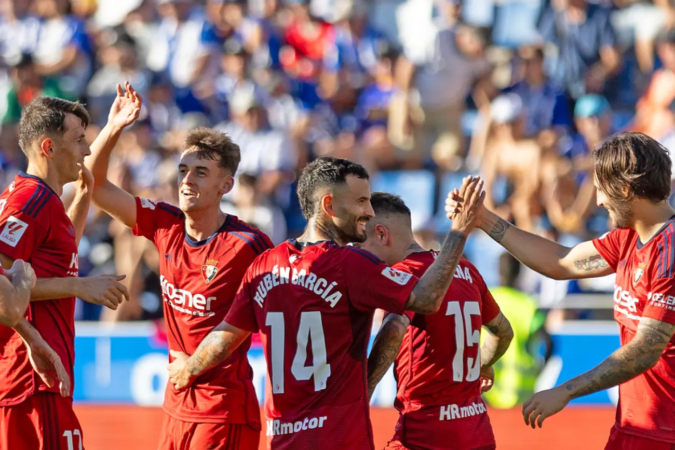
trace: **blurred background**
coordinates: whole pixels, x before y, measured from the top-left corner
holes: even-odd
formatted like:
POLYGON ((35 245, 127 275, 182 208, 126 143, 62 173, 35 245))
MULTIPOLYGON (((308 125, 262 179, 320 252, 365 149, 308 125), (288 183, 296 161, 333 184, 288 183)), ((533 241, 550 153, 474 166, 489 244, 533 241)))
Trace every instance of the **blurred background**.
MULTIPOLYGON (((610 229, 606 210, 596 207, 590 151, 610 134, 627 129, 648 134, 670 149, 675 147, 675 5, 663 0, 0 0, 0 187, 4 188, 27 163, 17 144, 17 124, 23 106, 41 94, 85 102, 94 120, 88 131, 90 143, 106 121, 117 83, 129 80, 146 100, 139 121, 120 138, 111 167, 111 179, 135 195, 177 203, 176 165, 186 132, 199 125, 225 130, 241 147, 242 158, 234 191, 223 198, 222 209, 263 230, 276 243, 300 234, 305 224, 295 193, 298 173, 307 162, 327 154, 363 163, 372 176, 372 189, 400 194, 413 211, 413 225, 420 245, 437 249, 449 224, 442 211, 445 196, 468 173, 484 176, 488 190, 487 205, 520 227, 570 245, 598 236, 610 229)), ((618 328, 612 321, 614 277, 574 282, 549 280, 521 266, 482 233, 473 233, 465 254, 478 267, 515 329, 516 340, 497 368, 496 386, 485 399, 493 408, 498 443, 514 441, 519 449, 528 435, 550 449, 554 431, 564 436, 588 424, 587 415, 606 425, 598 428, 600 446, 608 434, 616 391, 604 392, 573 401, 579 406, 537 434, 511 422, 519 417, 516 407, 536 389, 549 387, 595 365, 619 345, 618 328)), ((106 433, 107 425, 94 419, 106 404, 161 406, 165 379, 166 352, 157 253, 154 246, 92 207, 79 255, 81 276, 109 273, 126 274, 132 300, 114 312, 79 301, 75 400, 80 403, 88 448, 154 448, 158 430, 135 433, 151 439, 149 444, 111 439, 134 439, 106 433)), ((264 383, 264 358, 257 342, 250 353, 261 399, 264 383)), ((390 408, 394 394, 393 377, 386 378, 372 404, 390 408)), ((380 445, 390 436, 396 416, 385 408, 382 425, 374 424, 380 445)), ((138 411, 161 416, 161 410, 120 406, 139 424, 138 411)), ((567 448, 595 448, 586 441, 578 447, 567 441, 567 448)), ((63 202, 69 202, 73 191, 66 189, 63 202)))

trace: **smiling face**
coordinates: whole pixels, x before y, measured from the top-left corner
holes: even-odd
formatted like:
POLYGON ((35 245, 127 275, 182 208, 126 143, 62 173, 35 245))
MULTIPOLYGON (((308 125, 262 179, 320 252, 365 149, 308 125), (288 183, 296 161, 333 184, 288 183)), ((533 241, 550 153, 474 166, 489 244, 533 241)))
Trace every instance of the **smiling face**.
POLYGON ((368 180, 360 178, 354 175, 348 175, 345 180, 345 183, 338 185, 333 189, 333 194, 330 200, 331 208, 332 212, 331 219, 341 236, 341 240, 345 242, 363 242, 367 239, 366 228, 367 222, 374 216, 374 212, 370 202, 370 185, 368 180))
POLYGON ((42 142, 43 150, 47 150, 47 146, 52 148, 51 159, 59 177, 59 180, 64 184, 75 181, 79 178, 79 173, 84 163, 84 158, 92 153, 85 136, 86 129, 83 124, 80 118, 73 114, 67 113, 64 120, 64 129, 62 137, 47 138, 42 142))
POLYGON ((219 161, 205 158, 199 158, 197 152, 193 150, 186 150, 181 157, 178 173, 179 205, 181 210, 187 213, 213 208, 219 209, 220 201, 223 195, 231 190, 233 185, 233 176, 228 170, 221 167, 219 161))

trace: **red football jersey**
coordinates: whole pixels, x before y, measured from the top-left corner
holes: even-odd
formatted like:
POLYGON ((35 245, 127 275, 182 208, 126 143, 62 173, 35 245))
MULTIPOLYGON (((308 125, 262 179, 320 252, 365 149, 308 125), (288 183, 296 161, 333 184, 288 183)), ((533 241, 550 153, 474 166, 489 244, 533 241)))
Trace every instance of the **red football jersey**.
MULTIPOLYGON (((39 178, 20 172, 0 197, 0 253, 14 259, 22 259, 30 263, 38 277, 78 277, 77 245, 73 226, 58 195, 39 178)), ((36 391, 59 392, 58 383, 50 390, 33 370, 29 361, 26 348, 21 338, 14 330, 0 325, 0 406, 9 406, 22 402, 36 391)), ((56 351, 69 374, 73 387, 74 343, 74 321, 75 297, 61 299, 31 302, 24 316, 40 333, 47 343, 56 351)))
MULTIPOLYGON (((402 415, 396 432, 404 445, 423 449, 446 449, 451 441, 453 449, 468 449, 489 445, 495 441, 480 393, 480 335, 482 325, 494 319, 500 310, 476 268, 463 258, 458 264, 455 275, 438 312, 428 315, 405 312, 412 321, 403 339, 399 354, 395 362, 395 376, 398 388, 395 406, 402 415)), ((435 260, 436 253, 431 251, 413 253, 393 267, 421 277, 435 260)))
POLYGON ((374 449, 367 393, 367 349, 374 310, 380 308, 401 314, 417 279, 413 275, 394 270, 366 251, 325 241, 304 246, 291 239, 258 258, 248 270, 232 307, 225 319, 228 324, 253 332, 260 331, 268 369, 266 404, 268 446, 273 449, 348 449, 374 449))
MULTIPOLYGON (((671 218, 661 231, 645 244, 641 243, 635 230, 623 229, 615 230, 593 241, 594 246, 616 273, 614 296, 614 318, 620 325, 621 344, 625 345, 635 337, 639 320, 644 317, 675 324, 675 218, 671 218)), ((667 345, 655 367, 620 385, 616 427, 626 433, 675 444, 675 337, 667 345)))
MULTIPOLYGON (((205 241, 195 242, 185 233, 185 217, 179 209, 165 203, 137 198, 137 223, 133 232, 152 241, 158 249, 160 257, 160 277, 163 295, 163 309, 169 349, 193 354, 206 335, 222 322, 233 301, 246 270, 256 257, 272 246, 269 237, 229 214, 220 230, 205 241)), ((245 423, 260 430, 259 408, 252 382, 253 373, 246 356, 250 345, 250 338, 223 363, 203 374, 187 389, 178 392, 169 382, 166 387, 164 406, 166 413, 179 420, 206 423, 245 423)))

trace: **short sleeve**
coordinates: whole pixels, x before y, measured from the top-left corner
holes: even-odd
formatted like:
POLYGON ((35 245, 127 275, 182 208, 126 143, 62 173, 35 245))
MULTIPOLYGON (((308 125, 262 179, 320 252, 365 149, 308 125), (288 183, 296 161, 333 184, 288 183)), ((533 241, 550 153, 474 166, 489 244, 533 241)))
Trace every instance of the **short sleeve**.
POLYGON ((241 283, 234 300, 224 320, 227 323, 235 327, 249 331, 253 333, 258 332, 259 329, 255 315, 253 302, 250 293, 250 287, 252 275, 252 266, 250 266, 245 275, 241 283))
MULTIPOLYGON (((409 266, 402 261, 392 266, 392 268, 399 271, 411 273, 415 274, 415 273, 414 269, 409 266)), ((415 312, 406 310, 402 314, 406 316, 412 321, 415 315, 415 312)), ((387 315, 389 314, 385 314, 385 316, 387 315)))
POLYGON ((350 301, 358 309, 364 311, 372 311, 379 308, 389 312, 400 314, 404 312, 406 303, 414 287, 419 279, 410 273, 395 269, 387 265, 370 252, 352 247, 344 247, 344 251, 349 252, 346 256, 343 265, 346 277, 345 278, 350 301))
POLYGON ((183 220, 183 213, 177 208, 168 204, 147 199, 136 197, 137 219, 136 224, 132 229, 134 236, 142 236, 155 243, 160 230, 167 229, 183 220))
POLYGON ((22 191, 17 191, 4 200, 0 201, 0 205, 4 202, 0 216, 0 252, 13 260, 20 259, 29 261, 37 248, 47 239, 51 218, 49 214, 44 214, 44 207, 49 201, 51 196, 55 195, 52 191, 42 185, 38 185, 32 195, 24 196, 22 191))
POLYGON ((620 261, 622 245, 628 237, 625 229, 616 229, 592 241, 593 244, 603 258, 615 272, 620 261))

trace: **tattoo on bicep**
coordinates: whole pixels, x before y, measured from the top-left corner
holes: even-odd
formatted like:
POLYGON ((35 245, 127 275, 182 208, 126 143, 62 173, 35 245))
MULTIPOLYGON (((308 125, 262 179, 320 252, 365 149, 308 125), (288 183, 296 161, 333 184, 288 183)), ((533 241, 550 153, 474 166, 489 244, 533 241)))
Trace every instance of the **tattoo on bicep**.
POLYGON ((609 266, 608 264, 601 255, 597 254, 585 259, 578 260, 574 261, 575 267, 580 270, 590 271, 605 268, 609 266))
POLYGON ((409 321, 407 317, 403 316, 399 319, 395 319, 390 322, 385 322, 382 327, 375 340, 368 362, 368 389, 371 394, 377 385, 398 355, 401 343, 406 332, 409 321))
POLYGON ((499 218, 493 227, 488 234, 492 239, 499 243, 501 242, 510 226, 512 226, 508 222, 500 218, 499 218))

